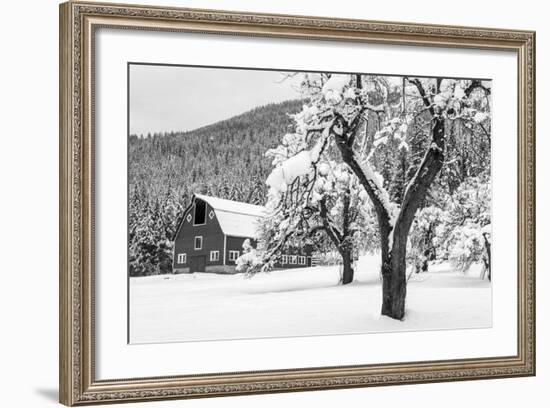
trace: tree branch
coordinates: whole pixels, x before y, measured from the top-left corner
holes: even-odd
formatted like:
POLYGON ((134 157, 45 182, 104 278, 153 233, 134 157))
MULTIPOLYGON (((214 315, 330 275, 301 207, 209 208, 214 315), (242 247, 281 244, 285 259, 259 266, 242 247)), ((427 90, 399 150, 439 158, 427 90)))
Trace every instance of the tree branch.
POLYGON ((362 108, 356 115, 351 122, 348 127, 347 134, 346 133, 347 138, 347 142, 350 147, 353 147, 356 137, 359 132, 357 131, 359 126, 362 122, 364 110, 364 108, 362 108))
POLYGON ((411 83, 415 85, 422 99, 424 104, 432 115, 435 115, 433 105, 423 86, 421 82, 418 78, 410 79, 406 79, 411 83))
POLYGON ((405 191, 402 202, 401 210, 397 218, 394 234, 400 235, 406 237, 410 228, 414 215, 431 184, 443 166, 444 160, 444 118, 437 116, 433 118, 432 137, 432 143, 426 152, 423 160, 415 175, 408 185, 405 191))
POLYGON ((326 196, 320 202, 320 217, 322 221, 324 229, 331 240, 340 253, 342 249, 341 246, 342 240, 342 236, 336 231, 334 229, 330 222, 329 222, 327 206, 326 205, 326 196))
POLYGON ((471 84, 464 90, 464 93, 469 97, 472 92, 476 89, 478 88, 482 89, 485 93, 486 95, 490 95, 491 93, 491 89, 486 87, 483 85, 481 80, 472 80, 471 84))
POLYGON ((375 181, 371 179, 372 176, 370 171, 366 173, 362 165, 359 163, 351 146, 348 145, 347 141, 343 135, 339 135, 335 132, 334 136, 336 144, 341 154, 343 161, 348 165, 359 181, 367 193, 373 204, 379 223, 382 240, 381 248, 384 255, 389 250, 386 239, 393 227, 392 223, 391 210, 387 206, 382 197, 388 193, 384 190, 381 190, 382 187, 377 185, 375 181))

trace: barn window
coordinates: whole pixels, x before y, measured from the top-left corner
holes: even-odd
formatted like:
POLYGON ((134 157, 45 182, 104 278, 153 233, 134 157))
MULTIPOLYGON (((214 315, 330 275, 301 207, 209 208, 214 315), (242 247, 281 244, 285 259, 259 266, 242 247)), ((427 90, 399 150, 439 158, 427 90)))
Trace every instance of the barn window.
POLYGON ((210 261, 219 261, 219 251, 210 251, 210 261))
POLYGON ((306 261, 305 257, 303 256, 299 256, 298 259, 298 263, 301 265, 305 265, 306 261))
POLYGON ((282 255, 282 259, 281 263, 284 264, 288 264, 288 256, 286 255, 282 255))
POLYGON ((211 210, 209 213, 209 218, 212 219, 213 219, 215 215, 214 213, 215 212, 211 210))
POLYGON ((291 255, 290 258, 290 264, 296 264, 297 262, 297 256, 295 255, 291 255))
POLYGON ((195 203, 195 210, 194 225, 200 225, 205 224, 206 220, 206 204, 205 202, 201 200, 197 200, 195 203))
POLYGON ((179 253, 177 259, 177 263, 180 264, 185 264, 186 262, 186 253, 179 253))
POLYGON ((201 236, 196 236, 195 239, 194 244, 194 248, 195 250, 199 250, 202 249, 203 239, 203 237, 201 236))
POLYGON ((230 252, 229 250, 229 260, 231 261, 235 261, 239 256, 239 251, 235 251, 231 250, 230 252))

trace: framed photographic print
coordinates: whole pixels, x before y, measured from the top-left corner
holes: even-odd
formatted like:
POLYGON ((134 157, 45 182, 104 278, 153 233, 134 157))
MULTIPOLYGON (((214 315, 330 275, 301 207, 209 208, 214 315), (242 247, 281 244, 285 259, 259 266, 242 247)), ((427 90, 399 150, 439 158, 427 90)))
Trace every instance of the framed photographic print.
POLYGON ((79 2, 60 5, 60 401, 67 405, 154 400, 535 375, 535 32, 446 26, 79 2))

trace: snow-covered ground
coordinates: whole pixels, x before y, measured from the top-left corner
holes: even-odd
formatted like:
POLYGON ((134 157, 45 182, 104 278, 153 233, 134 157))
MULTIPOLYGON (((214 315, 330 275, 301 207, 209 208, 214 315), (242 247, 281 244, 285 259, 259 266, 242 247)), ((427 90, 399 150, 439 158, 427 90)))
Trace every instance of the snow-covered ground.
POLYGON ((246 278, 241 275, 222 275, 202 273, 130 278, 130 343, 142 343, 295 336, 400 331, 491 327, 491 283, 480 279, 476 268, 466 275, 443 264, 432 266, 430 272, 412 275, 408 285, 406 318, 401 322, 380 315, 381 299, 381 285, 379 277, 379 256, 365 256, 360 259, 356 268, 356 280, 347 286, 338 285, 339 273, 337 266, 323 266, 299 269, 274 271, 246 278))

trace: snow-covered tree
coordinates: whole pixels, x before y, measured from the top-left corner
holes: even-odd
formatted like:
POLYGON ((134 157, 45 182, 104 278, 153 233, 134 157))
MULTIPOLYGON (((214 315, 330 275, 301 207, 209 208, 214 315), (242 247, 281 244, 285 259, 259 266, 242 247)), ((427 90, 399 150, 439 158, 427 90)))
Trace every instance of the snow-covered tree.
POLYGON ((131 193, 129 205, 129 270, 130 276, 138 276, 167 273, 172 272, 172 256, 173 244, 172 240, 175 232, 177 220, 176 214, 180 211, 181 207, 170 193, 166 193, 163 197, 147 201, 145 193, 136 188, 131 193))
POLYGON ((372 215, 368 211, 368 196, 358 188, 357 181, 345 164, 332 159, 336 152, 331 153, 324 145, 318 150, 308 150, 307 136, 304 132, 304 122, 313 112, 306 105, 303 111, 294 117, 296 124, 295 132, 285 135, 280 145, 265 154, 272 159, 274 168, 266 182, 270 188, 267 206, 267 215, 261 224, 260 245, 264 250, 255 254, 262 259, 252 261, 248 255, 244 254, 242 263, 249 273, 270 269, 279 257, 282 249, 287 246, 300 247, 307 245, 316 246, 318 250, 335 250, 339 253, 343 267, 342 283, 347 284, 353 281, 353 260, 366 243, 366 238, 373 239, 372 226, 367 221, 372 215))
POLYGON ((250 239, 246 239, 243 243, 242 247, 243 249, 243 254, 237 258, 236 263, 236 271, 242 271, 255 270, 261 266, 261 257, 259 253, 261 248, 254 248, 251 243, 250 239))
POLYGON ((447 250, 447 257, 454 265, 463 271, 468 270, 473 263, 482 262, 489 281, 491 277, 491 190, 488 176, 467 178, 457 189, 447 202, 447 216, 444 223, 440 228, 440 235, 445 237, 443 245, 447 250))
MULTIPOLYGON (((416 212, 421 206, 431 186, 443 167, 449 128, 457 120, 472 128, 483 128, 490 115, 490 84, 477 80, 458 80, 397 77, 393 78, 367 75, 317 74, 304 74, 303 87, 311 101, 298 116, 295 137, 299 138, 300 149, 280 162, 267 180, 272 211, 288 211, 287 200, 297 194, 304 194, 299 180, 317 172, 323 155, 334 150, 340 152, 340 161, 344 163, 368 196, 376 214, 380 241, 383 289, 382 314, 397 319, 403 319, 405 312, 406 284, 406 255, 409 233, 416 212), (383 174, 388 161, 381 158, 384 154, 407 151, 413 147, 421 154, 421 159, 410 160, 411 168, 391 180, 401 188, 397 201, 392 201, 388 188, 390 180, 383 174)), ((287 223, 282 223, 275 234, 280 240, 301 227, 290 214, 287 223)))
POLYGON ((413 223, 409 237, 410 247, 408 251, 407 259, 413 266, 416 272, 427 271, 429 261, 443 262, 448 261, 461 271, 466 272, 473 264, 483 262, 483 275, 491 279, 491 190, 488 176, 486 170, 478 176, 466 178, 455 190, 452 195, 446 195, 439 191, 431 198, 432 204, 424 207, 418 212, 413 223))
POLYGON ((414 270, 416 273, 428 271, 429 262, 437 259, 437 255, 438 243, 440 243, 440 237, 436 234, 442 229, 438 229, 444 221, 445 217, 445 212, 441 209, 435 206, 427 206, 418 211, 412 226, 409 238, 410 246, 407 256, 408 261, 413 264, 414 270))

